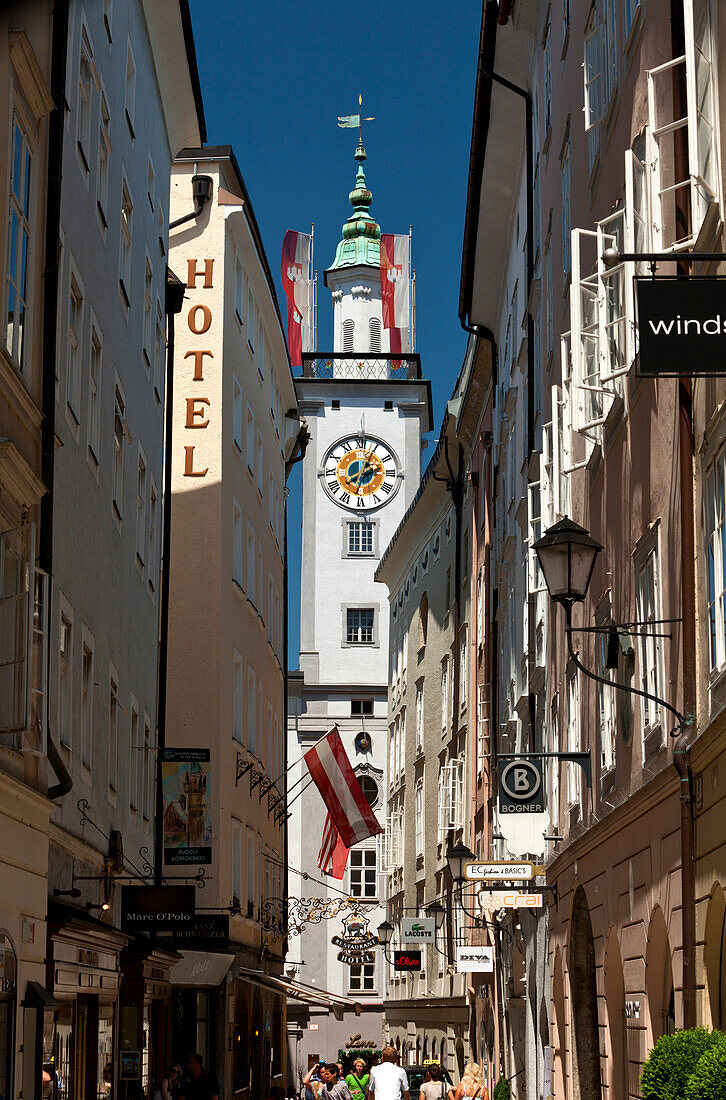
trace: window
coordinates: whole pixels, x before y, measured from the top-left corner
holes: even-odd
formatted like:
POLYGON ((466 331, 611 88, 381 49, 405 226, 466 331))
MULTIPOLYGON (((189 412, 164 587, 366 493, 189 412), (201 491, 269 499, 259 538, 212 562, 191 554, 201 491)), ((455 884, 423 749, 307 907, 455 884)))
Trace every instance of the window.
POLYGON ((659 248, 684 247, 695 241, 709 205, 718 195, 718 153, 714 80, 714 36, 710 0, 685 0, 683 7, 685 24, 685 53, 648 71, 649 117, 650 130, 655 146, 654 208, 652 221, 660 227, 659 248))
MULTIPOLYGON (((660 583, 657 538, 657 531, 639 552, 635 559, 637 620, 641 631, 658 631, 657 622, 660 618, 660 583)), ((661 698, 664 693, 664 684, 662 666, 661 638, 640 634, 638 638, 639 686, 641 690, 661 698)), ((660 707, 650 699, 641 699, 641 710, 644 736, 661 723, 660 707)))
POLYGON ((243 588, 243 537, 242 510, 236 499, 233 499, 233 579, 243 588))
POLYGON ((154 593, 156 586, 157 567, 159 564, 157 557, 158 500, 157 489, 153 477, 150 477, 148 531, 148 555, 147 560, 148 582, 150 591, 154 593))
POLYGON ((147 474, 147 464, 143 451, 139 448, 137 482, 137 513, 136 536, 136 553, 139 564, 143 567, 145 558, 147 531, 146 522, 147 474))
POLYGON ((571 266, 570 236, 571 232, 571 155, 570 142, 568 137, 561 158, 561 196, 562 218, 562 257, 563 277, 566 284, 570 276, 571 266))
POLYGON ((125 404, 121 389, 116 384, 115 391, 113 437, 113 507, 119 519, 122 517, 124 449, 125 433, 124 434, 125 423, 124 418, 125 404))
POLYGON ((142 747, 139 743, 139 715, 136 701, 132 698, 130 720, 130 743, 129 748, 130 752, 129 781, 129 804, 131 809, 137 810, 139 797, 138 782, 140 771, 139 765, 144 763, 140 759, 140 752, 142 747))
POLYGON ((88 414, 88 449, 94 465, 98 465, 100 453, 100 425, 102 350, 102 340, 97 326, 92 319, 91 328, 89 371, 88 414))
POLYGON ((252 603, 256 605, 256 537, 253 529, 248 521, 247 528, 247 596, 252 603))
POLYGON ((487 692, 487 684, 479 684, 478 689, 477 716, 477 770, 480 775, 483 771, 484 764, 489 754, 489 722, 487 692))
POLYGON ((131 130, 132 137, 134 136, 133 129, 135 114, 136 78, 136 68, 133 54, 130 43, 127 46, 126 76, 125 89, 125 109, 127 121, 131 130))
MULTIPOLYGON (((43 603, 36 600, 36 585, 42 585, 41 574, 35 575, 35 527, 31 524, 0 533, 0 732, 26 729, 31 716, 28 668, 33 656, 34 613, 43 615, 43 603)), ((39 598, 42 602, 42 592, 39 587, 39 598)))
POLYGON ((256 870, 257 838, 253 830, 248 827, 246 829, 246 868, 247 902, 246 913, 247 917, 253 918, 255 913, 255 904, 257 899, 256 886, 256 870))
POLYGON ((254 296, 251 287, 248 286, 247 301, 247 340, 251 351, 254 355, 255 346, 256 328, 256 308, 254 296))
POLYGON ((704 494, 706 567, 710 646, 710 667, 712 671, 726 666, 726 448, 723 448, 706 473, 704 494))
POLYGON ((350 966, 349 991, 362 993, 371 992, 375 992, 375 963, 365 963, 363 964, 350 966))
POLYGON ((72 273, 70 283, 68 325, 67 382, 66 389, 67 403, 77 424, 80 419, 80 397, 82 370, 83 342, 84 300, 83 294, 75 275, 72 273))
POLYGON ((147 254, 145 263, 144 307, 143 353, 147 374, 151 366, 153 351, 153 332, 154 328, 153 305, 153 273, 150 261, 147 254))
POLYGON ((551 20, 548 19, 543 47, 543 87, 544 109, 544 124, 545 136, 551 128, 552 114, 552 63, 551 20))
POLYGON ((632 28, 640 12, 641 6, 641 0, 623 0, 623 36, 626 43, 627 43, 632 28))
POLYGON ((423 702, 424 698, 423 687, 423 681, 417 684, 415 705, 416 715, 416 746, 417 752, 423 750, 424 734, 424 711, 423 702))
POLYGON ((103 13, 104 25, 109 43, 112 41, 112 16, 113 0, 103 0, 103 13))
POLYGON ((121 293, 126 306, 130 305, 132 236, 133 206, 127 182, 123 177, 122 186, 119 276, 121 293))
POLYGON ((423 855, 424 851, 424 784, 422 778, 416 783, 415 792, 415 852, 417 857, 423 855))
POLYGON ((256 434, 256 463, 257 485, 257 492, 261 498, 263 494, 263 473, 264 469, 263 456, 263 442, 261 432, 258 430, 256 434))
POLYGON ((25 340, 28 305, 28 276, 31 230, 30 220, 32 183, 32 153, 27 135, 16 113, 13 120, 12 158, 10 168, 10 189, 7 320, 5 342, 6 350, 19 371, 24 369, 26 354, 25 340))
POLYGON ((243 741, 243 686, 244 664, 240 654, 234 649, 233 656, 233 730, 232 734, 234 739, 240 743, 243 741))
POLYGON ((94 654, 90 638, 86 636, 83 643, 82 654, 81 679, 81 750, 82 764, 89 769, 92 763, 93 702, 94 684, 94 654))
POLYGON ((60 624, 59 661, 59 684, 58 689, 59 701, 58 718, 60 743, 71 747, 72 718, 73 628, 71 618, 61 613, 60 624))
POLYGON ((370 644, 373 642, 374 608, 347 608, 346 613, 346 640, 348 644, 370 644))
POLYGON ((381 353, 381 345, 382 327, 380 319, 374 317, 369 320, 369 349, 371 353, 381 353))
POLYGON ((442 733, 446 732, 448 728, 449 696, 449 658, 447 657, 442 661, 441 670, 441 723, 442 733))
POLYGON ((77 143, 83 168, 87 174, 89 167, 92 103, 93 77, 85 28, 82 28, 79 70, 78 97, 77 110, 77 143))
POLYGON ((258 721, 257 708, 257 680, 255 672, 251 668, 248 669, 247 724, 247 746, 251 752, 257 754, 257 725, 258 721))
POLYGON ((377 897, 377 879, 376 848, 363 849, 355 848, 350 850, 349 865, 349 872, 350 892, 351 896, 369 899, 377 897))
POLYGON ((373 699, 351 699, 351 716, 373 716, 373 699))
MULTIPOLYGON (((566 752, 580 752, 580 712, 579 679, 576 671, 568 677, 567 688, 567 713, 566 752)), ((567 763, 567 804, 571 807, 579 802, 580 788, 579 766, 572 762, 567 763)))
POLYGON ((352 353, 354 346, 354 321, 351 319, 346 319, 343 323, 343 353, 352 353))
POLYGON ((110 129, 110 114, 105 95, 101 91, 99 110, 98 167, 97 171, 96 192, 97 205, 103 227, 107 225, 106 213, 108 206, 109 163, 111 152, 110 129))
POLYGON ((258 334, 257 357, 257 368, 260 379, 264 379, 265 367, 265 341, 264 328, 261 316, 259 317, 258 334))
POLYGON ((142 791, 142 809, 144 821, 151 821, 154 784, 153 779, 153 771, 155 758, 153 750, 150 721, 144 714, 144 735, 142 753, 143 758, 142 791))
MULTIPOLYGON (((598 697, 598 713, 600 737, 600 759, 602 771, 607 771, 615 766, 616 735, 616 711, 615 688, 599 683, 597 687, 598 697)), ((598 675, 609 681, 614 682, 614 670, 607 668, 608 634, 603 631, 597 635, 598 663, 598 675)), ((598 624, 601 628, 606 625, 610 617, 602 615, 598 624)))
POLYGON ((118 693, 118 674, 112 669, 109 680, 109 738, 108 743, 109 747, 108 764, 108 787, 115 791, 117 787, 118 753, 118 729, 120 705, 118 693))
POLYGON ((240 258, 238 254, 235 255, 235 282, 234 286, 235 292, 235 313, 237 320, 241 326, 244 324, 244 269, 240 258))
POLYGON ((154 209, 155 195, 155 170, 151 158, 149 156, 147 174, 147 196, 150 208, 153 214, 154 209))
POLYGON ((448 763, 441 765, 439 773, 438 807, 439 819, 438 824, 439 842, 443 841, 446 833, 463 827, 463 795, 464 773, 464 758, 451 759, 448 763))
POLYGON ((374 549, 373 542, 373 524, 365 521, 350 521, 347 523, 348 535, 348 554, 372 554, 374 549))
POLYGON ((232 891, 233 898, 239 903, 241 902, 242 884, 242 861, 243 851, 242 846, 243 828, 240 822, 233 820, 232 824, 233 836, 232 891))
POLYGON ((599 6, 596 4, 592 9, 587 30, 584 39, 584 82, 585 128, 588 141, 588 168, 591 173, 600 150, 600 129, 607 107, 606 82, 605 68, 607 61, 605 46, 605 26, 600 20, 599 6))
POLYGON ((424 648, 427 640, 428 620, 428 600, 427 593, 423 592, 419 607, 418 628, 419 650, 424 648))
POLYGON ((157 297, 156 306, 155 333, 154 348, 154 386, 155 396, 158 402, 161 402, 162 384, 164 373, 165 335, 163 314, 160 300, 157 297))
POLYGON ((243 425, 242 412, 243 408, 242 397, 242 389, 239 381, 236 375, 233 375, 233 443, 241 455, 243 447, 243 425))
POLYGON ((249 403, 247 406, 246 431, 246 458, 248 469, 250 474, 254 474, 255 462, 255 432, 254 415, 249 403))

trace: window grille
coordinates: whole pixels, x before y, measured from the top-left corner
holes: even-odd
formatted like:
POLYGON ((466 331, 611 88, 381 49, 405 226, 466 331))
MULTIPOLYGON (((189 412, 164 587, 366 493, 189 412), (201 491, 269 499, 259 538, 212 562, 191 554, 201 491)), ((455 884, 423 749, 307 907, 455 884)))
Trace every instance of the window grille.
POLYGON ((381 353, 381 344, 382 328, 381 321, 377 318, 371 318, 369 324, 369 348, 371 353, 381 353))
POLYGON ((353 521, 348 523, 348 552, 351 554, 368 554, 373 552, 373 525, 366 522, 353 521))
POLYGON ((352 849, 350 853, 349 871, 350 891, 351 896, 369 899, 377 897, 377 860, 375 847, 366 849, 352 849))
POLYGON ((348 608, 346 614, 346 639, 349 644, 369 644, 373 642, 374 609, 370 608, 348 608))

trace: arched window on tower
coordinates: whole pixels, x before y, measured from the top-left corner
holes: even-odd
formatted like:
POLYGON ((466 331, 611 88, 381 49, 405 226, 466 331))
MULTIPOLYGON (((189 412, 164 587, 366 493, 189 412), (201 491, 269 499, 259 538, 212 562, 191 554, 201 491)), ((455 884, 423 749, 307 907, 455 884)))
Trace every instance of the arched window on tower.
POLYGON ((380 353, 382 341, 382 327, 380 319, 373 317, 369 323, 369 349, 371 353, 380 353))
POLYGON ((343 353, 353 353, 354 328, 354 323, 353 319, 346 319, 343 323, 343 353))

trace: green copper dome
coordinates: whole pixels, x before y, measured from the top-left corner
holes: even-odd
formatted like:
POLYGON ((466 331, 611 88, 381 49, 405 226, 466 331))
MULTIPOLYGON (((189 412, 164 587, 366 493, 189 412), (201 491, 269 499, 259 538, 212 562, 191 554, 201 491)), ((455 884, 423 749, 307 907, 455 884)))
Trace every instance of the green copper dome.
POLYGON ((329 271, 360 265, 366 265, 378 268, 380 264, 380 227, 368 211, 372 201, 372 193, 366 186, 363 162, 366 158, 366 153, 360 140, 354 155, 358 163, 355 186, 348 198, 354 210, 342 228, 342 238, 337 247, 335 259, 329 271))

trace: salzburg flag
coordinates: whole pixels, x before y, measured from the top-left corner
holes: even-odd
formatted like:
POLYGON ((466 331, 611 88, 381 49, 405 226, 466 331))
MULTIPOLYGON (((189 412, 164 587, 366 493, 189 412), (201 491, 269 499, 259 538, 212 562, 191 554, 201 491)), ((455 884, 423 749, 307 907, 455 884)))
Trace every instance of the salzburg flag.
POLYGON ((302 350, 310 350, 310 337, 312 318, 312 288, 309 275, 311 246, 311 235, 289 230, 284 236, 281 264, 281 278, 287 301, 287 326, 288 344, 292 366, 300 366, 302 362, 302 350))
POLYGON ((329 813, 326 818, 321 846, 318 858, 318 867, 323 873, 341 881, 344 876, 349 853, 349 849, 343 842, 337 830, 329 813))
POLYGON ((383 326, 390 330, 390 349, 392 353, 401 352, 401 332, 410 328, 410 287, 409 283, 410 247, 410 240, 408 235, 381 234, 380 251, 380 270, 383 316, 383 326))
POLYGON ((380 826, 363 792, 346 753, 336 725, 327 734, 303 755, 312 778, 321 794, 333 823, 344 845, 349 848, 358 842, 382 831, 380 826))

